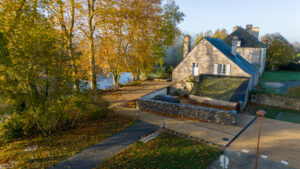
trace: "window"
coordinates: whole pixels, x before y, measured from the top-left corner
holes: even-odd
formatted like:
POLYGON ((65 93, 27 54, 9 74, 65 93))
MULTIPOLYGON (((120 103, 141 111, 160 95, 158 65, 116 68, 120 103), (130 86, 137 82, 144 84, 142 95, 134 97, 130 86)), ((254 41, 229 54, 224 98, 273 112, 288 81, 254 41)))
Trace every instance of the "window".
POLYGON ((218 74, 221 75, 225 75, 226 73, 226 65, 224 64, 218 64, 218 74))
POLYGON ((193 76, 198 76, 198 63, 193 63, 192 72, 193 76))

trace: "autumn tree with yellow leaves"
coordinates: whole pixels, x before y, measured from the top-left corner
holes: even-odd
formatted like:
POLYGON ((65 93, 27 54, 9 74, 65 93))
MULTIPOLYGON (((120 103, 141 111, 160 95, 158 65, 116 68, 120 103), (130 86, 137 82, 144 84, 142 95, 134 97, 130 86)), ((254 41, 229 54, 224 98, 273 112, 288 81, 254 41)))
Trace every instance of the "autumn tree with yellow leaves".
POLYGON ((166 53, 167 48, 174 43, 175 37, 181 34, 177 26, 182 20, 184 15, 173 0, 117 0, 29 0, 0 0, 0 101, 8 107, 5 113, 10 118, 2 119, 0 137, 8 140, 37 132, 49 135, 56 131, 59 126, 70 124, 74 127, 77 121, 97 116, 88 113, 98 110, 93 99, 84 93, 87 88, 84 82, 89 81, 92 89, 89 93, 96 93, 97 87, 97 75, 112 74, 117 87, 120 75, 124 72, 131 72, 135 80, 146 74, 151 73, 155 65, 161 65, 166 53), (89 111, 89 106, 94 111, 89 111))

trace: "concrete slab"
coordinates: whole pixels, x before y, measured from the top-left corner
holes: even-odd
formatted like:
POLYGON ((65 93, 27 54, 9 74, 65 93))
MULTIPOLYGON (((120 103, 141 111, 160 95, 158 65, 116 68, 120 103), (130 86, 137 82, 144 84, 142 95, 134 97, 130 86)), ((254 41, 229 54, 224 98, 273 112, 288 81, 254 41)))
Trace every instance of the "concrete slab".
MULTIPOLYGON (((228 150, 225 150, 223 154, 224 155, 229 158, 229 163, 227 166, 228 169, 253 169, 254 167, 256 156, 254 155, 241 152, 237 152, 228 150)), ((292 169, 292 167, 273 161, 268 159, 269 158, 266 159, 259 157, 258 162, 258 169, 292 169)), ((206 169, 223 169, 223 168, 220 162, 219 158, 218 158, 206 169)))
MULTIPOLYGON (((268 155, 268 159, 276 163, 281 163, 281 160, 288 161, 290 167, 296 168, 300 168, 300 125, 292 123, 275 120, 269 119, 264 119, 262 126, 262 129, 260 145, 260 154, 268 155)), ((256 151, 256 147, 258 130, 258 120, 257 120, 231 144, 228 150, 240 152, 244 149, 249 150, 249 155, 255 155, 256 151)))
POLYGON ((204 122, 197 121, 170 117, 158 115, 158 114, 150 112, 142 112, 137 109, 129 108, 120 106, 116 106, 112 109, 119 113, 135 117, 140 120, 152 124, 160 126, 165 122, 166 128, 186 135, 191 136, 223 146, 226 146, 230 141, 232 139, 254 118, 254 116, 246 115, 239 115, 238 119, 242 123, 239 123, 235 126, 224 125, 204 122))

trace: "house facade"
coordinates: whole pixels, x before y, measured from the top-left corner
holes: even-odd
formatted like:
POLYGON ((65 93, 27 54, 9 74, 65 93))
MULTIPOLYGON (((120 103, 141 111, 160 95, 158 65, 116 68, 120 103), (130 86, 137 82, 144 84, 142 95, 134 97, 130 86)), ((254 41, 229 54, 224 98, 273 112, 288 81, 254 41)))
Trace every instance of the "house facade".
POLYGON ((233 38, 236 37, 238 38, 237 48, 237 52, 245 59, 250 63, 258 70, 259 70, 260 75, 262 75, 264 71, 265 67, 265 63, 267 50, 266 46, 261 43, 258 39, 259 33, 259 28, 257 27, 253 27, 253 25, 246 25, 246 29, 245 29, 241 27, 237 26, 233 28, 233 32, 224 39, 224 43, 225 42, 229 45, 231 45, 233 38))
POLYGON ((253 35, 248 32, 242 28, 238 27, 233 33, 226 37, 226 41, 220 39, 212 38, 204 38, 189 51, 189 36, 184 36, 184 57, 181 63, 173 70, 172 76, 172 80, 174 83, 186 80, 192 76, 196 77, 200 75, 217 75, 222 76, 243 77, 247 77, 250 79, 249 86, 250 90, 254 88, 258 82, 259 78, 262 73, 264 69, 265 57, 265 52, 266 48, 264 46, 256 47, 250 46, 252 47, 247 46, 247 38, 243 38, 244 34, 245 33, 252 38, 253 35), (245 32, 236 34, 238 29, 243 29, 245 32), (230 40, 230 46, 226 42, 229 42, 230 40))

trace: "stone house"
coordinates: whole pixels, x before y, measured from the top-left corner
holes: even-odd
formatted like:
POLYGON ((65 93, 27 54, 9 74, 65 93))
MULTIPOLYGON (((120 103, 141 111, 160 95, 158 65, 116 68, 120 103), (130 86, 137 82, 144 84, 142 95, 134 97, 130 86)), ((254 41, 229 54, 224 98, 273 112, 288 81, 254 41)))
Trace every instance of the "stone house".
POLYGON ((224 39, 224 43, 225 41, 230 46, 232 42, 234 37, 238 38, 237 48, 237 52, 245 59, 250 63, 258 70, 259 70, 260 75, 262 75, 264 71, 267 50, 266 46, 261 43, 258 39, 259 33, 259 29, 258 27, 254 27, 251 25, 246 25, 246 29, 245 29, 241 27, 237 26, 233 28, 233 32, 224 39))
POLYGON ((249 77, 249 89, 252 90, 257 83, 264 69, 266 52, 266 47, 261 44, 257 38, 258 36, 258 28, 254 28, 247 25, 248 31, 240 27, 235 27, 233 33, 227 36, 224 41, 216 38, 204 38, 190 50, 190 38, 187 34, 184 38, 184 57, 181 63, 173 70, 172 77, 172 81, 175 83, 186 80, 191 77, 197 77, 200 75, 211 75, 239 77, 249 77))

